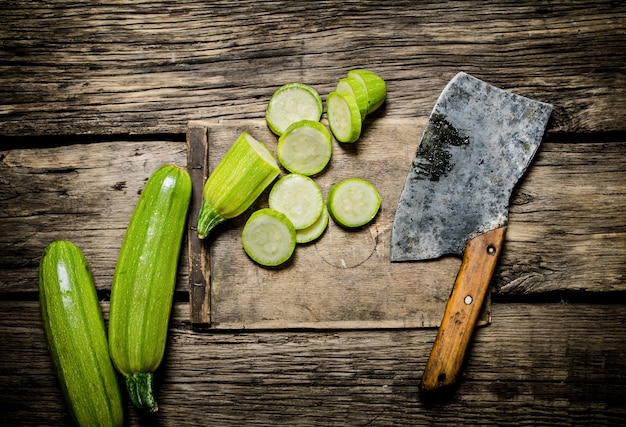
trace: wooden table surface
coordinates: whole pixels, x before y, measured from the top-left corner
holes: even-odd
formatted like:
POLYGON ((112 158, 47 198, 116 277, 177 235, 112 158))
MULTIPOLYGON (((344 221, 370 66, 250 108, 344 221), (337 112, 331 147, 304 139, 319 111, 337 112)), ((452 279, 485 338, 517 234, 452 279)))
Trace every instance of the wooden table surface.
POLYGON ((186 165, 186 133, 189 120, 225 121, 262 120, 269 97, 282 84, 294 81, 310 84, 325 96, 350 68, 370 68, 388 82, 388 99, 365 125, 424 122, 447 81, 462 70, 499 87, 555 106, 542 147, 526 178, 514 194, 505 252, 494 277, 490 325, 476 330, 459 387, 446 400, 423 402, 417 387, 436 334, 436 328, 339 328, 194 331, 190 325, 186 258, 181 260, 166 356, 156 375, 160 412, 148 417, 127 406, 128 425, 358 425, 563 425, 626 425, 626 3, 610 1, 550 1, 425 2, 419 1, 267 2, 263 1, 173 2, 142 1, 92 2, 62 0, 51 2, 11 1, 0 5, 0 418, 0 425, 68 425, 69 419, 43 336, 37 290, 37 268, 44 245, 57 238, 75 239, 90 261, 106 318, 110 283, 125 223, 149 174, 164 161, 186 165))

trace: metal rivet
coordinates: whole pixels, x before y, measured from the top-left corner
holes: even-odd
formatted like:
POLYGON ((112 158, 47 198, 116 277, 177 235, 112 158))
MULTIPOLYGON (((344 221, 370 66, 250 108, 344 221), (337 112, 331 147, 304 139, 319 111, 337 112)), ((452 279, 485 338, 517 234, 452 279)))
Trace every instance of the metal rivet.
POLYGON ((473 302, 473 298, 469 295, 467 295, 464 299, 464 303, 467 305, 469 305, 473 302))
POLYGON ((487 248, 487 253, 492 256, 496 254, 496 249, 494 245, 489 245, 487 248))

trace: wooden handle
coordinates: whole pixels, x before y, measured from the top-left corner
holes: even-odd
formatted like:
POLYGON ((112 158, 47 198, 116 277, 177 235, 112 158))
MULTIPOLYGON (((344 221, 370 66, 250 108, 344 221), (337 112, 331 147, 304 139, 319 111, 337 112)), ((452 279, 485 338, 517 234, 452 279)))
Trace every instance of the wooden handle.
POLYGON ((466 246, 462 263, 451 295, 447 303, 443 318, 420 384, 420 390, 425 393, 449 387, 457 382, 468 346, 503 244, 506 227, 502 227, 478 236, 468 242, 466 246))

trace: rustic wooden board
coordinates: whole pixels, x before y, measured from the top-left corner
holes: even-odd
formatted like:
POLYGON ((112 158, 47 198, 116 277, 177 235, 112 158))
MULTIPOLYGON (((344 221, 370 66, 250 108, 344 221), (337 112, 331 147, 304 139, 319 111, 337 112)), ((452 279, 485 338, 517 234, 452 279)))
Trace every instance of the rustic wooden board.
MULTIPOLYGON (((382 198, 381 210, 373 222, 358 230, 344 230, 331 220, 325 233, 312 244, 298 245, 291 260, 279 268, 269 269, 255 264, 243 251, 240 235, 243 225, 251 212, 267 205, 267 190, 246 214, 228 222, 205 241, 207 262, 198 264, 199 268, 208 268, 210 280, 210 322, 212 328, 237 329, 302 328, 378 328, 431 327, 438 326, 460 264, 460 259, 448 257, 432 262, 406 263, 390 263, 389 258, 390 230, 402 187, 425 123, 425 119, 367 120, 362 135, 357 144, 340 144, 334 141, 332 159, 326 170, 314 178, 325 198, 332 184, 346 178, 358 177, 368 180, 377 188, 382 198)), ((263 120, 212 123, 193 122, 188 125, 191 130, 204 124, 207 133, 209 174, 241 132, 246 130, 276 153, 277 137, 271 133, 263 120)), ((481 323, 489 323, 488 302, 481 323)), ((196 240, 197 234, 191 233, 190 241, 196 240)), ((197 308, 192 297, 191 308, 197 308)), ((194 183, 197 188, 202 185, 201 181, 194 183)), ((189 146, 200 147, 192 141, 189 146)), ((190 277, 198 276, 192 270, 190 277)))
MULTIPOLYGON (((37 268, 43 248, 54 239, 65 238, 74 240, 85 252, 90 262, 98 289, 108 291, 123 234, 139 192, 152 171, 162 163, 171 162, 186 166, 185 142, 165 139, 150 141, 105 141, 37 149, 0 150, 0 292, 27 293, 37 291, 37 268)), ((566 291, 619 292, 626 291, 626 140, 589 137, 581 140, 548 137, 513 198, 504 252, 499 262, 494 280, 495 292, 502 295, 537 294, 566 291)), ((366 126, 366 134, 396 132, 395 126, 415 129, 413 147, 407 147, 406 158, 411 156, 419 138, 418 129, 426 118, 409 119, 380 117, 371 120, 366 126)), ((187 259, 186 252, 181 258, 177 291, 188 293, 187 259)), ((455 268, 438 273, 448 280, 455 268)), ((354 234, 363 238, 370 234, 354 234)), ((385 201, 387 211, 392 206, 385 201)))
MULTIPOLYGON (((606 426, 626 425, 626 306, 622 304, 493 304, 493 325, 478 329, 457 394, 442 404, 428 405, 421 401, 417 387, 436 334, 435 329, 419 329, 352 331, 287 331, 196 333, 190 330, 188 304, 180 302, 174 305, 164 361, 156 373, 156 394, 160 412, 151 416, 142 415, 128 404, 127 411, 128 426, 326 426, 330 425, 377 426, 404 425, 455 426, 459 425, 606 426)), ((67 426, 69 419, 46 345, 37 301, 0 301, 0 419, 5 426, 67 426)), ((106 317, 109 303, 101 304, 106 317)))
POLYGON ((210 286, 211 284, 209 262, 207 255, 207 247, 202 240, 197 238, 197 222, 202 203, 204 183, 208 173, 208 138, 206 126, 190 125, 187 132, 187 168, 192 181, 192 194, 188 218, 188 228, 187 251, 189 267, 188 287, 190 310, 190 321, 196 330, 210 328, 211 299, 210 286))
POLYGON ((275 89, 286 82, 302 81, 327 94, 347 69, 359 67, 373 68, 389 82, 390 101, 379 114, 407 117, 428 115, 442 88, 457 71, 466 71, 491 83, 555 105, 551 130, 569 132, 623 131, 626 120, 626 63, 625 3, 620 1, 562 0, 539 3, 533 0, 453 2, 396 0, 374 1, 261 2, 250 0, 223 0, 216 6, 197 0, 166 2, 149 0, 108 3, 61 0, 44 2, 20 0, 0 9, 0 76, 0 135, 127 134, 184 133, 187 120, 213 118, 243 119, 261 118, 268 98, 275 89))

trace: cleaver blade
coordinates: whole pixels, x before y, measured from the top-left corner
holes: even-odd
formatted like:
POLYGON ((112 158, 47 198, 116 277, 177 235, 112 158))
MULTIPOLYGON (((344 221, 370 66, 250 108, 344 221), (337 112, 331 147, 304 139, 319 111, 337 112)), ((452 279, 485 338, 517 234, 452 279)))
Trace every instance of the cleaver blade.
POLYGON ((513 189, 528 167, 540 144, 552 111, 552 105, 529 99, 495 87, 461 71, 445 87, 435 105, 425 128, 403 188, 392 226, 390 249, 391 262, 427 260, 447 255, 462 255, 463 259, 419 387, 423 393, 448 388, 457 382, 471 336, 503 245, 508 218, 508 206, 513 189))

